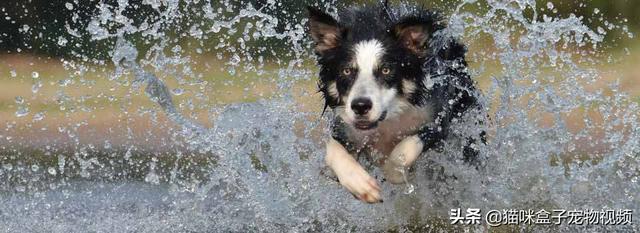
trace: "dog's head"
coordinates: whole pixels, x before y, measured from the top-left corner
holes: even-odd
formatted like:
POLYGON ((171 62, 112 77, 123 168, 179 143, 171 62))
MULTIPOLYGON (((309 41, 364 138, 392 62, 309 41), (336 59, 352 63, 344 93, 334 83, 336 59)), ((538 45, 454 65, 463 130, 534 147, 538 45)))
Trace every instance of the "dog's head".
POLYGON ((422 67, 429 55, 428 45, 432 33, 441 28, 436 15, 428 11, 423 11, 397 19, 392 19, 389 11, 384 7, 362 8, 353 8, 341 13, 339 20, 320 10, 309 7, 309 31, 315 43, 315 49, 320 67, 320 76, 319 87, 325 98, 326 106, 331 108, 347 123, 360 130, 368 130, 376 127, 379 122, 400 115, 406 108, 417 104, 421 97, 419 92, 425 88, 423 81, 425 74, 422 67))

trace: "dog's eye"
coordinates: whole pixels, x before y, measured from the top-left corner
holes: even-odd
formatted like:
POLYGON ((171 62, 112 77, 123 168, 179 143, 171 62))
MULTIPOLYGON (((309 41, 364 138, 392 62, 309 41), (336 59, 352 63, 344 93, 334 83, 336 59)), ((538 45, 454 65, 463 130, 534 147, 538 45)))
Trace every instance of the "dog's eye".
POLYGON ((342 71, 343 75, 348 76, 350 76, 352 73, 352 69, 350 68, 344 68, 342 71))
POLYGON ((391 73, 391 69, 386 67, 384 68, 382 68, 381 73, 385 75, 389 75, 391 73))

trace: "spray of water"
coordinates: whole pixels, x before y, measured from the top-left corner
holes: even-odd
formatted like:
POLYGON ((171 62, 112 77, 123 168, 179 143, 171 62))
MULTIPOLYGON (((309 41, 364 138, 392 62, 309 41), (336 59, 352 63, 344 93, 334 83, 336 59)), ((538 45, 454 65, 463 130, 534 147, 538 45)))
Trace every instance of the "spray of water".
MULTIPOLYGON (((326 119, 320 118, 318 111, 303 111, 299 101, 314 91, 303 85, 316 78, 303 21, 288 21, 289 16, 304 12, 285 12, 285 17, 275 17, 279 3, 268 1, 260 7, 205 0, 145 0, 138 4, 119 0, 114 4, 100 3, 89 21, 68 23, 67 35, 56 38, 60 46, 66 46, 72 36, 110 45, 109 61, 88 58, 86 50, 76 51, 76 60, 62 60, 70 78, 59 82, 55 97, 59 108, 68 118, 78 113, 97 111, 83 105, 83 98, 99 98, 120 102, 124 127, 127 132, 124 150, 110 150, 112 142, 104 141, 104 151, 81 141, 81 131, 90 124, 85 119, 73 124, 56 126, 52 133, 69 137, 70 155, 64 155, 54 148, 44 149, 44 155, 55 158, 53 164, 43 165, 5 162, 0 169, 2 206, 16 207, 0 210, 0 222, 11 231, 43 231, 270 231, 294 228, 298 231, 391 230, 413 229, 453 231, 446 218, 451 208, 510 209, 639 209, 640 137, 637 105, 613 83, 603 88, 593 88, 602 77, 596 66, 605 33, 620 30, 632 37, 625 27, 613 24, 594 30, 583 24, 584 18, 578 16, 558 17, 543 15, 535 1, 465 0, 457 6, 448 20, 447 35, 460 38, 468 44, 487 44, 482 48, 470 50, 469 58, 474 65, 468 71, 475 76, 491 76, 491 82, 479 97, 490 117, 485 128, 479 128, 464 118, 454 125, 454 134, 476 135, 483 130, 489 131, 489 143, 477 145, 483 157, 479 170, 459 160, 460 143, 453 140, 444 144, 444 150, 428 152, 418 162, 407 185, 383 184, 385 204, 366 205, 352 198, 335 182, 322 175, 326 119), (160 110, 169 120, 161 129, 169 134, 169 140, 160 143, 171 150, 169 162, 162 156, 152 156, 141 165, 134 144, 154 136, 133 136, 130 119, 136 113, 160 125, 160 110), (212 96, 223 96, 222 86, 241 86, 245 96, 265 83, 274 87, 268 96, 221 106, 212 96), (123 96, 114 96, 107 91, 89 96, 71 96, 66 87, 96 85, 87 77, 101 73, 113 90, 125 90, 123 96), (209 79, 199 66, 231 76, 226 80, 209 79), (207 156, 206 162, 183 165, 193 151, 207 156), (143 8, 151 12, 141 19, 132 19, 130 10, 143 8), (216 54, 211 63, 198 64, 203 53, 216 54), (140 181, 131 181, 123 171, 142 174, 140 181), (209 123, 193 112, 208 111, 209 123), (139 102, 155 102, 157 107, 144 107, 139 102), (280 51, 272 49, 279 43, 289 49, 280 51), (49 227, 32 226, 33 221, 49 227), (301 86, 307 91, 295 92, 301 86)), ((594 226, 547 226, 534 228, 539 231, 578 230, 603 230, 594 226)), ((30 114, 24 98, 16 97, 16 119, 30 114)), ((487 226, 467 226, 470 231, 483 231, 487 226)), ((334 2, 322 2, 323 6, 333 9, 334 2)), ((33 120, 43 119, 45 113, 37 113, 33 120)), ((18 125, 14 123, 7 126, 7 133, 18 125)), ((33 93, 37 93, 41 84, 35 83, 33 93)), ((73 10, 75 5, 69 2, 66 9, 73 10)), ((631 231, 638 227, 616 228, 631 231)), ((481 112, 468 118, 487 115, 481 112)), ((39 79, 35 71, 30 79, 39 79)))

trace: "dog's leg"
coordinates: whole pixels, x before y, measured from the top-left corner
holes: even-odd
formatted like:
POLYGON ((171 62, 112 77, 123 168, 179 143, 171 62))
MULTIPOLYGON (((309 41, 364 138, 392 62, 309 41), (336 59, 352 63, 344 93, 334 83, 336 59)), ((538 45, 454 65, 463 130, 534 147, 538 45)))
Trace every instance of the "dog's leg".
POLYGON ((424 144, 420 138, 416 135, 405 138, 399 143, 393 150, 385 162, 383 168, 385 175, 386 180, 392 183, 396 184, 405 183, 405 176, 404 172, 414 163, 418 156, 422 153, 424 144))
POLYGON ((345 187, 349 191, 357 198, 368 203, 382 202, 381 190, 375 179, 371 177, 357 161, 347 151, 340 143, 333 139, 331 139, 327 144, 327 153, 325 159, 326 164, 331 168, 337 177, 341 185, 345 187))

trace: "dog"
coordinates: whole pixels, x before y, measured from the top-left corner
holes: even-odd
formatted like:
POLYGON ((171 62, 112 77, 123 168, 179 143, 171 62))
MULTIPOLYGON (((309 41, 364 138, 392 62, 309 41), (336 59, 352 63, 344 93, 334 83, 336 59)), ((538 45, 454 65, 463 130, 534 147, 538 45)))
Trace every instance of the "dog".
MULTIPOLYGON (((479 108, 475 83, 467 73, 467 64, 465 60, 466 46, 442 32, 447 27, 437 12, 419 7, 407 5, 392 7, 386 3, 375 6, 353 7, 340 11, 337 18, 315 7, 308 7, 308 31, 312 39, 319 69, 318 88, 325 101, 324 110, 331 109, 334 116, 331 126, 332 134, 326 145, 326 164, 336 176, 340 184, 357 198, 368 203, 382 202, 381 189, 378 183, 358 161, 356 155, 365 151, 383 171, 386 181, 397 184, 405 182, 404 172, 414 163, 421 153, 435 149, 447 138, 452 121, 473 108, 479 108)), ((478 152, 473 146, 474 140, 470 139, 464 150, 465 159, 472 159, 478 152)))

